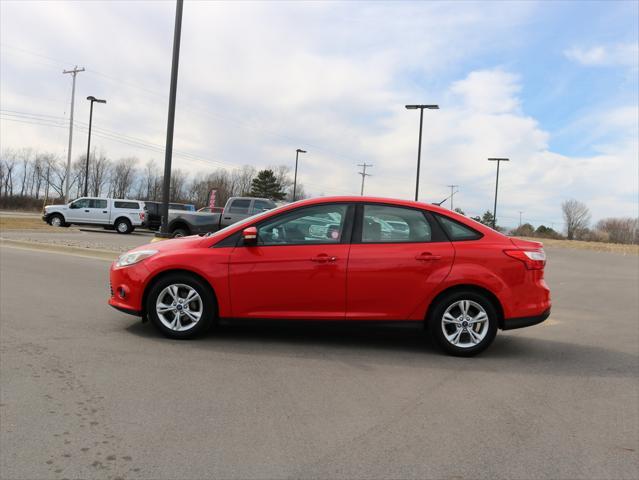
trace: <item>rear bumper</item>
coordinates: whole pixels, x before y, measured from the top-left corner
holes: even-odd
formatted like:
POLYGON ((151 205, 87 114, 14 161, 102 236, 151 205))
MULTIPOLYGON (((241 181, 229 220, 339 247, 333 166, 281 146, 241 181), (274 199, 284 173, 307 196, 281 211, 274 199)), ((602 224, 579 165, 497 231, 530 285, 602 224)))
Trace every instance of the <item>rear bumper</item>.
POLYGON ((544 322, 550 315, 551 310, 549 308, 540 315, 525 317, 520 317, 505 319, 503 323, 503 330, 509 330, 527 327, 535 325, 544 322))

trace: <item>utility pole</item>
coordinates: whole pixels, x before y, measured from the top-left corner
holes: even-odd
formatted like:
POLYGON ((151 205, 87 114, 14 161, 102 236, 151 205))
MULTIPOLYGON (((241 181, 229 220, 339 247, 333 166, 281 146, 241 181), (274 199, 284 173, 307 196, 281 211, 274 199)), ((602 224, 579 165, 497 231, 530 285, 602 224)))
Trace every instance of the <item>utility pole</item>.
POLYGON ((296 201, 296 187, 297 179, 298 163, 298 159, 299 153, 307 153, 307 151, 298 148, 296 151, 295 171, 294 176, 293 197, 293 201, 296 201))
POLYGON ((371 164, 368 164, 365 163, 356 165, 362 167, 362 172, 358 172, 362 177, 361 190, 360 195, 363 196, 364 191, 365 177, 370 176, 372 175, 365 172, 368 167, 372 167, 375 165, 371 164))
POLYGON ((521 227, 522 223, 522 217, 523 211, 519 211, 519 227, 521 227))
POLYGON ((163 184, 163 202, 161 210, 161 223, 160 232, 156 235, 159 237, 169 237, 168 226, 168 216, 170 191, 171 169, 173 142, 175 110, 179 62, 179 58, 183 5, 183 0, 176 0, 176 6, 172 60, 170 85, 169 108, 168 113, 164 171, 163 184))
POLYGON ((453 211, 453 197, 456 192, 455 193, 454 188, 458 187, 460 185, 446 185, 451 188, 450 203, 450 210, 453 211))
POLYGON ((497 163, 496 183, 495 192, 494 204, 493 217, 492 228, 495 229, 496 227, 496 215, 497 197, 498 191, 499 171, 499 167, 501 162, 504 161, 511 161, 507 158, 488 158, 488 161, 496 161, 497 163))
POLYGON ((71 168, 72 148, 73 127, 74 107, 74 103, 76 79, 76 75, 81 72, 86 70, 83 68, 78 68, 77 64, 73 70, 64 70, 62 74, 72 74, 72 90, 70 114, 69 136, 67 162, 67 168, 65 192, 65 203, 69 200, 70 179, 71 175, 70 172, 71 168))

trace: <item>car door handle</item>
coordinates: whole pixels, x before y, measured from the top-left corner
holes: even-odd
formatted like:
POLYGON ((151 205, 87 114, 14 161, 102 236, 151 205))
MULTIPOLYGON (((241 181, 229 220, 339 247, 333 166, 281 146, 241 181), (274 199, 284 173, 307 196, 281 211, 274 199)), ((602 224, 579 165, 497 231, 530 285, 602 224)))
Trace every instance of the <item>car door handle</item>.
POLYGON ((423 252, 415 257, 416 260, 423 261, 433 261, 438 260, 442 258, 440 255, 432 255, 431 253, 427 252, 423 252))
POLYGON ((232 218, 230 217, 224 217, 224 219, 229 220, 232 218))
POLYGON ((107 212, 109 211, 106 210, 102 211, 102 213, 109 213, 107 212))
POLYGON ((84 213, 88 213, 91 211, 87 209, 83 210, 86 212, 84 213))
POLYGON ((320 263, 335 262, 338 258, 334 256, 330 256, 326 254, 321 254, 311 258, 311 261, 320 263))

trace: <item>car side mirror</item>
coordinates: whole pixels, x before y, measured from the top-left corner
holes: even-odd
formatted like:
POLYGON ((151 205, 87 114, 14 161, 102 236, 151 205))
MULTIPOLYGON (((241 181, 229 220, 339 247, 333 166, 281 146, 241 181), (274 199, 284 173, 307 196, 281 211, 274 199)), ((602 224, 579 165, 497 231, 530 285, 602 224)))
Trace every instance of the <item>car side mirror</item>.
POLYGON ((242 232, 242 237, 245 245, 256 245, 257 243, 257 236, 258 232, 256 227, 247 227, 249 228, 245 228, 242 232))
POLYGON ((69 206, 70 209, 76 209, 78 208, 77 204, 73 203, 70 203, 69 206))

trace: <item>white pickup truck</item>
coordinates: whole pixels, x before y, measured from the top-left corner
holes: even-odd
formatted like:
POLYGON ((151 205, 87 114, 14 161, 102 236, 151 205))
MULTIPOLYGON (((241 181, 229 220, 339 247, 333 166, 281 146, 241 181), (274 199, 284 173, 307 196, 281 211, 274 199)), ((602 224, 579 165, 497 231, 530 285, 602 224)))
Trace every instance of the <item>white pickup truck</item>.
POLYGON ((45 207, 42 219, 53 226, 66 227, 70 225, 84 225, 101 226, 108 229, 115 229, 118 233, 125 234, 131 233, 137 227, 144 226, 145 218, 144 202, 135 200, 102 198, 86 197, 81 197, 65 205, 50 205, 45 207))

